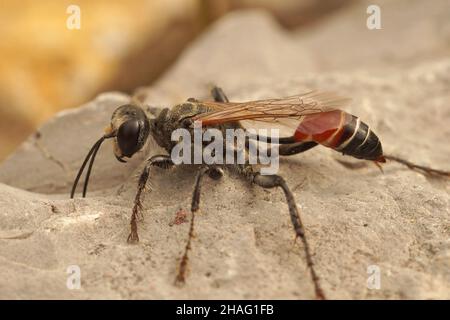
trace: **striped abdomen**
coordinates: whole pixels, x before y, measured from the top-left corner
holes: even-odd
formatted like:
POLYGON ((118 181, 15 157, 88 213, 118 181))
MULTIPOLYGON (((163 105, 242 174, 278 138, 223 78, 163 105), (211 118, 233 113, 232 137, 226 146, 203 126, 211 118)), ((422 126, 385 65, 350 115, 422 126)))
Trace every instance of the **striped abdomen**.
POLYGON ((357 117, 340 110, 334 110, 315 114, 306 115, 302 117, 294 135, 296 141, 314 141, 348 155, 361 159, 372 160, 380 162, 384 162, 383 153, 381 143, 378 138, 368 126, 357 117))

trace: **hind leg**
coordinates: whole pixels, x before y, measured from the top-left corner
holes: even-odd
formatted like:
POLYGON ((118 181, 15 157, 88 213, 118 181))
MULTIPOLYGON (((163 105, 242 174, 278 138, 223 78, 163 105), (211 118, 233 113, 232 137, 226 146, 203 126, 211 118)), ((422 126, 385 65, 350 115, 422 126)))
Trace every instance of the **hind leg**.
POLYGON ((384 155, 385 158, 389 160, 397 162, 406 166, 410 169, 414 171, 417 171, 423 174, 425 174, 437 176, 441 176, 450 177, 450 172, 436 169, 428 167, 415 164, 407 160, 394 156, 388 155, 384 155))
POLYGON ((263 175, 256 171, 254 171, 252 166, 249 165, 237 166, 238 172, 251 182, 263 188, 268 189, 279 187, 283 191, 289 209, 290 219, 297 237, 302 239, 306 260, 307 266, 309 267, 311 278, 313 282, 315 290, 316 298, 321 299, 325 299, 324 293, 320 285, 318 276, 315 270, 309 245, 306 237, 304 225, 303 224, 293 195, 284 179, 278 175, 263 175))

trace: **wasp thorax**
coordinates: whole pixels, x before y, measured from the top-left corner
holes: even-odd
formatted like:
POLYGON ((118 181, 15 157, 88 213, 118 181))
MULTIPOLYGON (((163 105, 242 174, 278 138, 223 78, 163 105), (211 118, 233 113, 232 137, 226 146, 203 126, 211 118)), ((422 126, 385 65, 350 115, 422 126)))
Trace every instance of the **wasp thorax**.
POLYGON ((114 143, 114 151, 116 158, 123 163, 122 157, 131 157, 143 147, 149 134, 149 121, 143 110, 139 107, 134 105, 129 104, 121 106, 115 110, 112 116, 109 130, 116 133, 114 143))

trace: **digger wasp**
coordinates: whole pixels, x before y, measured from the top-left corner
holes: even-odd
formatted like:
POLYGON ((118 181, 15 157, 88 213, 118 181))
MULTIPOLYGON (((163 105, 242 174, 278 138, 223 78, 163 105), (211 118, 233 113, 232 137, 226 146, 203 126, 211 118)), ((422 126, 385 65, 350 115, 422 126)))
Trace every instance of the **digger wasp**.
MULTIPOLYGON (((105 133, 92 147, 79 170, 72 187, 71 198, 73 198, 80 178, 89 161, 82 195, 85 197, 91 172, 96 155, 103 141, 107 139, 113 139, 114 154, 118 161, 123 162, 141 150, 150 136, 169 154, 153 155, 148 159, 140 176, 130 220, 131 229, 127 242, 138 242, 137 220, 143 210, 141 197, 149 177, 151 167, 170 168, 176 165, 170 155, 177 142, 172 140, 172 133, 178 129, 194 130, 194 124, 199 123, 205 128, 213 128, 224 132, 228 129, 243 129, 260 124, 277 127, 289 133, 272 142, 271 137, 256 135, 246 137, 245 150, 254 141, 263 140, 268 144, 276 143, 278 147, 278 155, 289 156, 301 153, 321 145, 359 159, 372 161, 379 166, 387 160, 395 161, 424 174, 450 177, 450 172, 438 170, 414 164, 401 158, 384 154, 380 140, 370 127, 358 117, 341 110, 350 101, 328 92, 313 91, 280 99, 269 99, 246 102, 230 102, 220 87, 215 87, 210 91, 215 101, 199 101, 192 98, 170 109, 144 108, 134 104, 122 105, 113 112, 110 124, 105 133)), ((231 169, 252 183, 267 189, 278 187, 282 189, 288 206, 290 218, 296 237, 301 239, 306 260, 317 298, 324 299, 325 295, 320 285, 318 276, 315 270, 311 252, 303 224, 293 195, 284 178, 276 174, 264 175, 247 161, 241 164, 217 164, 201 165, 196 177, 191 205, 192 217, 190 221, 189 234, 176 279, 177 283, 184 283, 194 227, 195 213, 199 210, 201 182, 205 174, 214 179, 222 178, 223 169, 231 169)))

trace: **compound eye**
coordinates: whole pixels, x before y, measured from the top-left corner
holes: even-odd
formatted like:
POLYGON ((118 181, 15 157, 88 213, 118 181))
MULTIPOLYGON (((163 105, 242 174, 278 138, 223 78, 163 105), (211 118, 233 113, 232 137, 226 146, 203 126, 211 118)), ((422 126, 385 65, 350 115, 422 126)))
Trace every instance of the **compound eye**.
POLYGON ((140 123, 136 120, 128 120, 119 127, 117 135, 117 139, 118 145, 121 151, 123 156, 131 157, 134 153, 138 151, 138 142, 140 127, 140 123))

